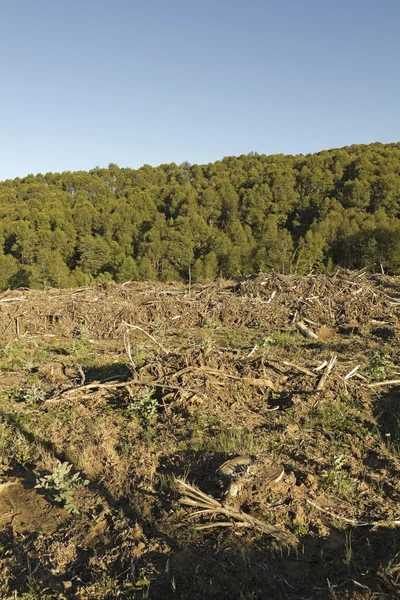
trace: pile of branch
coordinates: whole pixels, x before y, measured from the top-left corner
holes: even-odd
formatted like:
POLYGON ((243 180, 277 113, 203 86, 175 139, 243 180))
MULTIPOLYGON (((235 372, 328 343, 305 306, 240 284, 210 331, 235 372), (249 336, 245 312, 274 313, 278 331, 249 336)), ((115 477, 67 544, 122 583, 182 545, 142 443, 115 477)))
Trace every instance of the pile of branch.
MULTIPOLYGON (((0 340, 11 340, 17 337, 54 335, 69 338, 83 325, 93 338, 119 340, 128 326, 140 333, 150 322, 161 329, 165 340, 178 331, 187 331, 212 319, 214 328, 248 326, 262 320, 276 331, 284 330, 293 321, 292 316, 296 314, 296 329, 307 338, 315 340, 320 336, 309 326, 348 326, 352 329, 363 327, 376 317, 397 320, 395 311, 400 306, 400 299, 387 294, 379 288, 379 282, 360 274, 342 272, 334 276, 316 275, 305 276, 262 274, 235 283, 221 280, 203 285, 168 284, 141 282, 67 290, 13 290, 0 295, 0 340), (15 322, 17 316, 19 320, 18 331, 15 322), (138 324, 132 327, 129 322, 138 324)), ((168 347, 157 341, 158 347, 164 352, 168 347)))
POLYGON ((217 521, 207 524, 200 524, 195 526, 195 529, 202 530, 220 527, 243 528, 249 528, 263 533, 273 538, 280 543, 289 546, 296 545, 296 539, 293 535, 283 531, 235 508, 222 504, 211 496, 206 494, 196 487, 189 484, 181 479, 175 479, 177 491, 183 496, 179 500, 181 504, 194 507, 199 509, 189 515, 188 519, 201 515, 206 515, 212 518, 218 515, 222 515, 231 520, 227 521, 217 521))

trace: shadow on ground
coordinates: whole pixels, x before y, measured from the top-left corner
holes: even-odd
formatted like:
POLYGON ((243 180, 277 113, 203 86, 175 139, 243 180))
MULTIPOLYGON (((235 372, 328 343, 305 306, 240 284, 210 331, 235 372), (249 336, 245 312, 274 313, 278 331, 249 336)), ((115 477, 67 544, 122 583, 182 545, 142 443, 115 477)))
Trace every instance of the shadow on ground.
MULTIPOLYGON (((90 487, 101 499, 108 511, 104 528, 116 528, 116 535, 106 541, 100 537, 94 545, 77 547, 74 557, 65 567, 65 574, 57 574, 45 560, 39 560, 35 554, 38 543, 43 544, 39 533, 31 531, 24 535, 15 532, 11 525, 0 533, 0 562, 9 556, 6 576, 15 582, 14 586, 18 593, 32 592, 34 584, 43 598, 46 590, 60 598, 90 597, 76 595, 80 585, 89 585, 92 579, 98 577, 91 564, 94 557, 116 555, 106 565, 106 574, 120 582, 137 580, 139 574, 147 571, 147 584, 124 597, 134 598, 194 600, 213 599, 263 600, 268 598, 280 600, 288 599, 377 598, 397 598, 394 585, 396 574, 395 558, 400 549, 400 536, 398 530, 354 528, 344 530, 332 528, 325 538, 314 536, 312 531, 300 539, 296 549, 283 549, 260 535, 233 529, 194 533, 189 524, 181 524, 172 518, 168 525, 168 516, 178 510, 176 496, 165 483, 167 477, 185 476, 206 493, 216 496, 220 493, 214 470, 229 456, 222 453, 186 451, 160 457, 158 470, 159 490, 156 494, 138 489, 135 496, 151 496, 152 512, 147 519, 132 511, 128 498, 113 498, 102 482, 90 481, 90 487), (166 545, 160 551, 160 544, 148 545, 135 561, 124 559, 119 546, 124 538, 124 528, 137 526, 144 532, 146 538, 162 540, 166 545), (116 518, 124 518, 117 532, 116 518), (67 590, 64 585, 66 576, 71 585, 67 590)), ((39 445, 51 452, 61 461, 68 460, 67 456, 57 453, 52 443, 39 438, 25 429, 12 414, 0 412, 0 416, 13 428, 23 434, 30 443, 39 445)), ((16 465, 6 476, 17 477, 27 490, 33 490, 35 479, 31 472, 16 465)), ((393 395, 382 398, 379 408, 383 430, 387 427, 385 412, 393 409, 393 395)), ((60 524, 56 534, 61 541, 71 536, 71 526, 67 521, 60 524)), ((85 523, 78 518, 72 527, 74 531, 85 528, 85 523)), ((104 600, 118 597, 114 589, 103 593, 104 600)), ((132 538, 131 549, 139 543, 132 538)))

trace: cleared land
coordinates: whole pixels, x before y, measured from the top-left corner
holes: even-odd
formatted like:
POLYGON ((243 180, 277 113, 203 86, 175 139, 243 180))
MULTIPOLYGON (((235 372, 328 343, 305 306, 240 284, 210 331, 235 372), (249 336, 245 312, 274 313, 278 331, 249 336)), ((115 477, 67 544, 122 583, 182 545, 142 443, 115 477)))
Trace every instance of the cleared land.
POLYGON ((399 279, 341 272, 332 277, 261 275, 241 281, 220 281, 202 286, 133 283, 76 290, 10 291, 0 295, 0 598, 116 598, 247 599, 400 598, 400 432, 399 279), (226 461, 241 454, 252 459, 252 467, 228 483, 216 471, 226 461), (284 476, 272 482, 270 468, 284 466, 284 476))

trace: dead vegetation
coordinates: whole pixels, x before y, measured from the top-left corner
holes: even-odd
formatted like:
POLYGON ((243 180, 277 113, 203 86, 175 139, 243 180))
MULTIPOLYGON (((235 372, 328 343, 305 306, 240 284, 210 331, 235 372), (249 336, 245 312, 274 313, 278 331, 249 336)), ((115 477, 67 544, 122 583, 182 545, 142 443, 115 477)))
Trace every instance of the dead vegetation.
POLYGON ((0 297, 0 503, 10 508, 0 522, 0 597, 15 598, 391 598, 400 593, 399 581, 400 419, 398 410, 399 358, 399 287, 397 279, 342 272, 330 277, 262 275, 232 282, 220 281, 201 286, 146 284, 103 285, 92 289, 7 292, 0 297), (90 484, 70 490, 79 514, 71 515, 34 484, 53 472, 58 462, 71 464, 90 484), (234 495, 225 493, 217 475, 222 464, 238 455, 249 456, 256 467, 242 477, 234 495), (269 464, 283 465, 273 485, 268 474, 269 464))

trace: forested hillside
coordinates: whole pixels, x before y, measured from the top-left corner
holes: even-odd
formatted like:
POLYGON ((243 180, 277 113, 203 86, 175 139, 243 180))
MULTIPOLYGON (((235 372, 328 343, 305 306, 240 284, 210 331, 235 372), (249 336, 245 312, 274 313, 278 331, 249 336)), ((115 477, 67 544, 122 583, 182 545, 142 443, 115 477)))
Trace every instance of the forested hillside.
POLYGON ((220 276, 229 277, 270 270, 288 273, 329 272, 337 267, 362 268, 394 274, 400 273, 400 143, 376 145, 358 145, 305 156, 263 155, 253 154, 225 158, 209 165, 171 164, 133 170, 112 164, 106 169, 96 168, 89 172, 72 172, 39 174, 0 183, 0 290, 12 287, 84 286, 98 278, 120 282, 128 280, 186 280, 199 281, 220 276))

